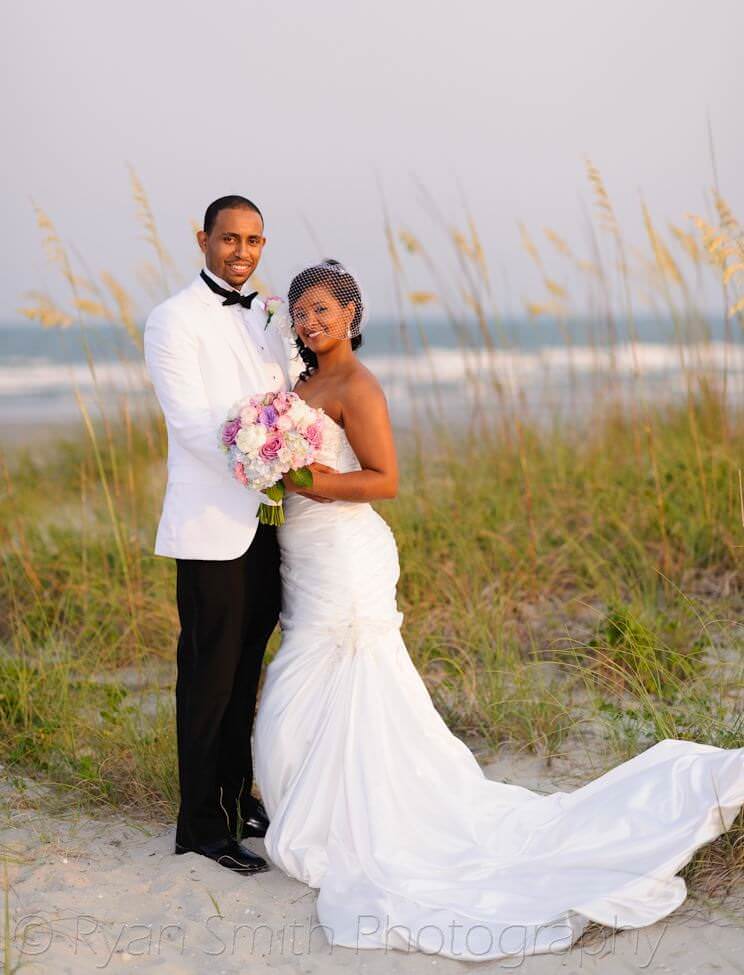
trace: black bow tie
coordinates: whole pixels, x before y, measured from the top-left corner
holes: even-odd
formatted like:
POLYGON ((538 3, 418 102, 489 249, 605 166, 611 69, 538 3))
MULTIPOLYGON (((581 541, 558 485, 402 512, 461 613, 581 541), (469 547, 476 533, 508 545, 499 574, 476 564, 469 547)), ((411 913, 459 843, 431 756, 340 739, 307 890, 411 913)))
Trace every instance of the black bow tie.
POLYGON ((257 297, 258 292, 253 292, 247 295, 242 295, 238 291, 225 289, 220 286, 202 270, 200 275, 202 279, 213 292, 221 296, 226 299, 221 303, 225 306, 240 304, 242 307, 250 309, 253 299, 257 297))

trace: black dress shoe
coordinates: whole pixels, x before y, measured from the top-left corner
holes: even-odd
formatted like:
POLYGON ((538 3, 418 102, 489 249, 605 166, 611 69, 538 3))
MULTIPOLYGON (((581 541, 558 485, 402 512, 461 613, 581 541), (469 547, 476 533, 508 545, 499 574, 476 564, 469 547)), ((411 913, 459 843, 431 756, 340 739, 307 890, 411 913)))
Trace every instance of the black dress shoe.
POLYGON ((232 838, 194 847, 175 843, 175 854, 182 854, 193 852, 208 857, 217 863, 242 874, 250 874, 263 872, 269 869, 269 864, 261 857, 248 849, 232 838))
POLYGON ((241 831, 242 837, 257 837, 261 838, 265 836, 270 822, 263 804, 260 800, 255 800, 254 808, 247 818, 242 821, 242 827, 241 831))

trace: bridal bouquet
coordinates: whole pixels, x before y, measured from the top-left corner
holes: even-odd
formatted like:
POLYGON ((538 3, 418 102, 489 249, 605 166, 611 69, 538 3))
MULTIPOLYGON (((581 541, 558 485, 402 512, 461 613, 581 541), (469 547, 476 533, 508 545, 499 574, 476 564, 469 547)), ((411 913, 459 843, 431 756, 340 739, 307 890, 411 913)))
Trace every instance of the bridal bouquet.
POLYGON ((271 392, 266 394, 248 397, 234 404, 220 428, 220 445, 227 454, 229 466, 234 477, 245 486, 262 492, 268 497, 268 503, 262 503, 259 508, 259 521, 265 524, 280 525, 284 523, 283 499, 286 491, 281 476, 288 473, 293 482, 301 488, 312 487, 312 472, 308 469, 322 445, 322 410, 310 407, 295 393, 271 392))

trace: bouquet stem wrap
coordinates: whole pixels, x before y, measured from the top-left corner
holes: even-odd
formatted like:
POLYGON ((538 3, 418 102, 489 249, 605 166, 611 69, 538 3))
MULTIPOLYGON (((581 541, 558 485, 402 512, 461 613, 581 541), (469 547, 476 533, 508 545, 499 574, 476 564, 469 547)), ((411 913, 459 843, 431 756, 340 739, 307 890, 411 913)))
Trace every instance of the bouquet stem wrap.
POLYGON ((259 523, 277 526, 284 524, 284 513, 283 500, 286 493, 282 482, 277 483, 263 492, 269 500, 269 502, 262 502, 259 507, 258 512, 259 523))

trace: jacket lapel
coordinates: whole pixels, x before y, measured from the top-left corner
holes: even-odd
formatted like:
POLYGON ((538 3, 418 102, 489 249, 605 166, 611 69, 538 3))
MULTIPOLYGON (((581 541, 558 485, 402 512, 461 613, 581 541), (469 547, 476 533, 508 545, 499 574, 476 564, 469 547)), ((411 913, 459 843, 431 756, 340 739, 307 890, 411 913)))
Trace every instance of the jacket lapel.
POLYGON ((230 348, 247 374, 257 385, 257 390, 263 390, 267 382, 263 361, 243 328, 239 327, 231 313, 215 300, 215 295, 198 276, 193 285, 204 307, 205 314, 215 323, 214 335, 215 341, 224 341, 230 348))
POLYGON ((287 342, 277 326, 276 327, 271 320, 266 329, 267 343, 272 350, 282 370, 288 389, 291 389, 291 381, 289 371, 289 361, 290 351, 287 342))

